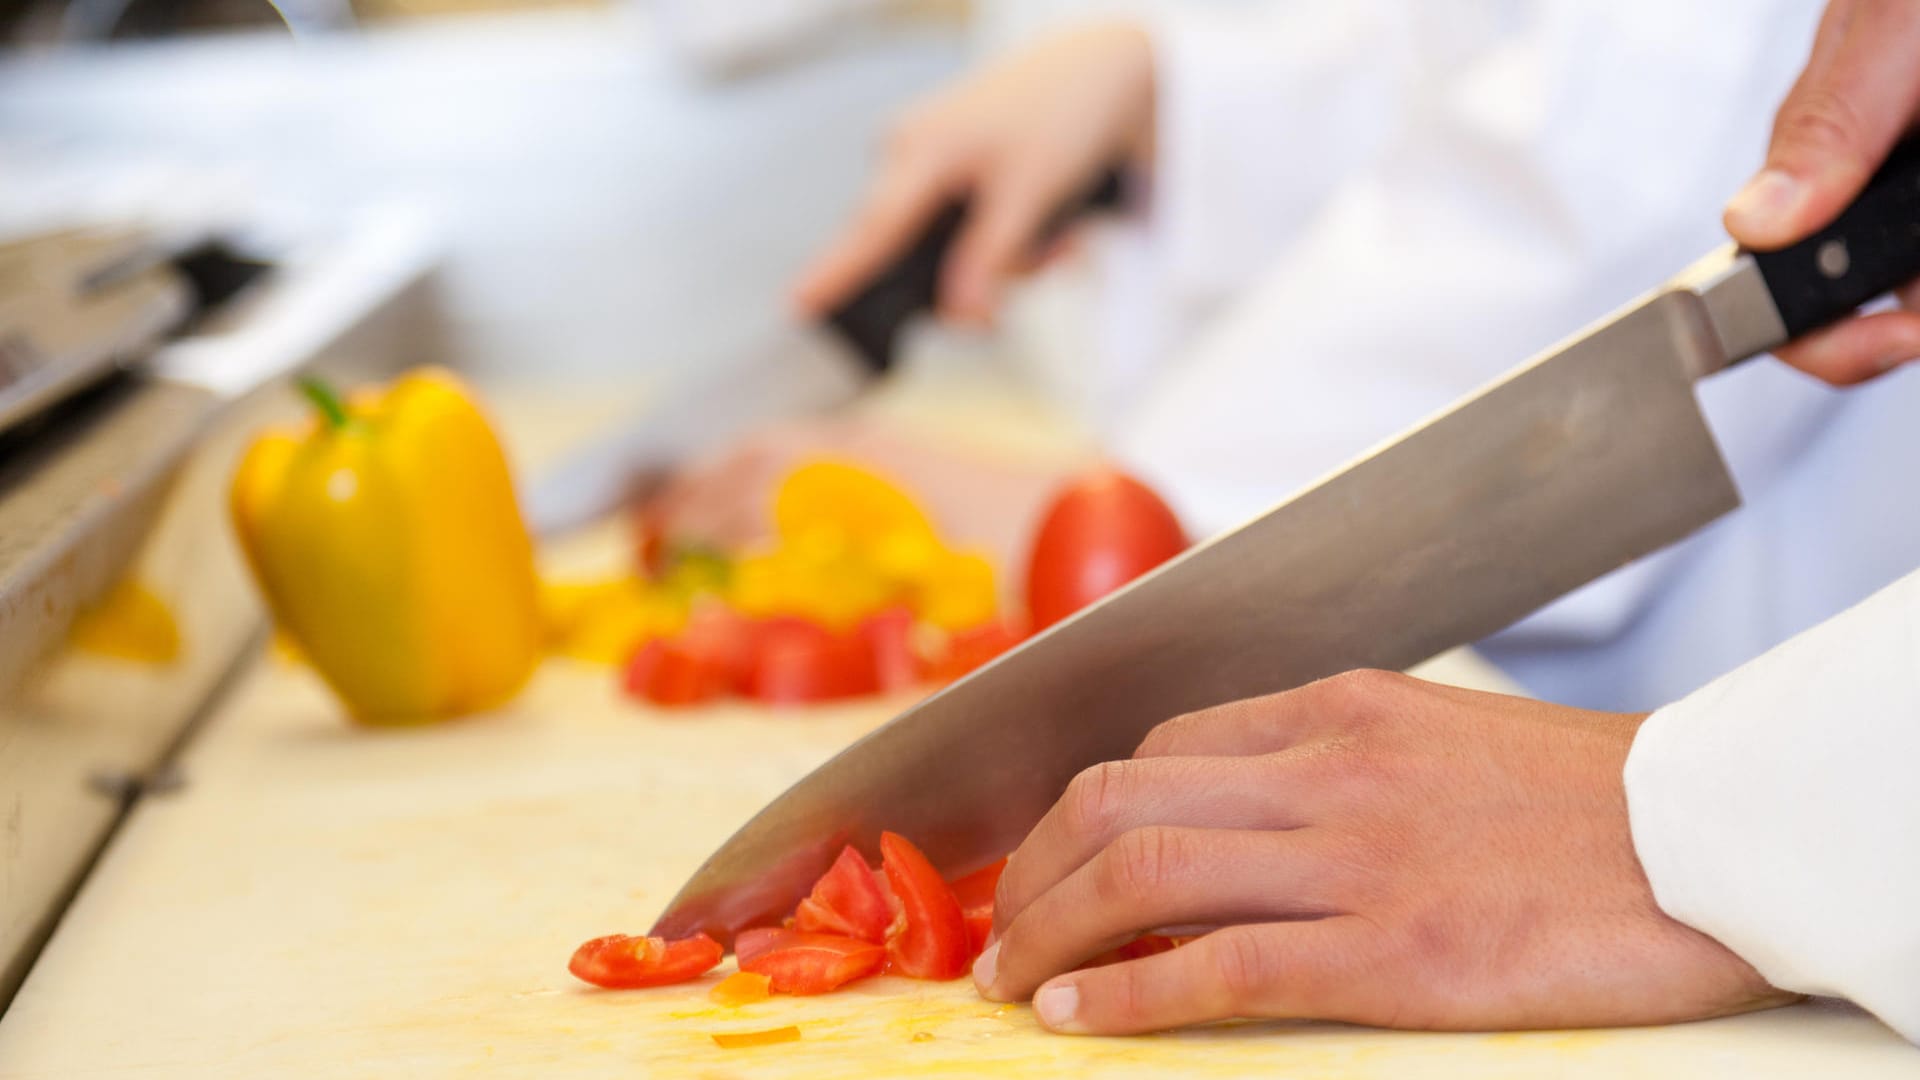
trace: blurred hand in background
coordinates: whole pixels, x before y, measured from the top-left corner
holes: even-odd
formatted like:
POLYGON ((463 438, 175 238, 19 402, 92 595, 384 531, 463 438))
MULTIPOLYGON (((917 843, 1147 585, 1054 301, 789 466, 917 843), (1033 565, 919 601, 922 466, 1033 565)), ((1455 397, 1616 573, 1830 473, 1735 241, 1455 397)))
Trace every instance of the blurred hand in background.
POLYGON ((912 243, 921 229, 951 200, 969 197, 972 209, 942 273, 938 302, 943 317, 975 325, 991 322, 1006 279, 1035 264, 1042 230, 1059 206, 1112 163, 1150 157, 1155 123, 1152 47, 1143 29, 1125 21, 1080 26, 1042 40, 913 106, 894 128, 865 201, 835 242, 805 271, 793 291, 796 305, 815 318, 841 303, 912 243))

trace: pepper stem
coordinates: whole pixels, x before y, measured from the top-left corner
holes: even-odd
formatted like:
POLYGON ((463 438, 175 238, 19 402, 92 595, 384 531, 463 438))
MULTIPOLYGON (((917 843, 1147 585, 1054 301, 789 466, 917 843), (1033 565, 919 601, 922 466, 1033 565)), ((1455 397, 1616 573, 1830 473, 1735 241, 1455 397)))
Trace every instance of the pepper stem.
POLYGON ((298 378, 296 384, 303 395, 307 397, 331 428, 340 429, 347 427, 352 420, 343 401, 330 384, 314 375, 303 375, 298 378))

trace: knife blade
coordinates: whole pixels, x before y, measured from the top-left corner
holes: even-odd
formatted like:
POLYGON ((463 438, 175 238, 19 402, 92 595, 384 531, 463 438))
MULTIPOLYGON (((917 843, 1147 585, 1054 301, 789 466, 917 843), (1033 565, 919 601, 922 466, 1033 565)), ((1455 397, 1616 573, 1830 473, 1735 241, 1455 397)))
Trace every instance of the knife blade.
POLYGON ((1693 382, 1834 319, 1920 273, 1920 141, 1901 147, 1856 203, 1824 232, 1778 253, 1717 251, 1657 290, 1242 526, 1204 543, 903 713, 821 766, 756 815, 702 865, 662 914, 652 933, 675 938, 702 929, 721 938, 789 912, 844 842, 872 857, 881 828, 911 836, 946 874, 969 871, 1012 850, 1082 768, 1127 755, 1155 724, 1195 709, 1291 688, 1356 667, 1400 669, 1489 635, 1568 591, 1685 536, 1739 505, 1739 496, 1694 397, 1693 382))
MULTIPOLYGON (((724 357, 686 374, 641 415, 623 422, 583 444, 537 477, 527 490, 524 508, 534 532, 547 536, 590 521, 622 503, 641 500, 687 459, 772 421, 845 406, 894 368, 905 327, 935 304, 940 270, 967 217, 968 202, 956 199, 941 210, 906 251, 818 325, 789 325, 737 355, 724 357)), ((1124 195, 1121 171, 1110 168, 1059 210, 1042 230, 1042 242, 1084 215, 1120 206, 1124 195)))

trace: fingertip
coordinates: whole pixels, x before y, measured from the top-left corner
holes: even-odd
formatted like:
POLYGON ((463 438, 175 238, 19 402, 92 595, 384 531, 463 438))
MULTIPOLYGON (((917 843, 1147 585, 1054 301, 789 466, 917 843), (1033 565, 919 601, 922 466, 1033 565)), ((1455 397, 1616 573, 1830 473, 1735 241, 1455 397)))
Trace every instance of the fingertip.
POLYGON ((1050 1031, 1060 1034, 1085 1034, 1088 1030, 1079 1019, 1080 991, 1073 978, 1063 977, 1043 985, 1034 995, 1033 1006, 1040 1023, 1050 1031))
POLYGON ((1760 250, 1769 250, 1792 243, 1811 228, 1804 220, 1812 186, 1803 179, 1779 167, 1769 166, 1757 174, 1730 199, 1723 214, 1723 223, 1730 235, 1744 246, 1760 250))

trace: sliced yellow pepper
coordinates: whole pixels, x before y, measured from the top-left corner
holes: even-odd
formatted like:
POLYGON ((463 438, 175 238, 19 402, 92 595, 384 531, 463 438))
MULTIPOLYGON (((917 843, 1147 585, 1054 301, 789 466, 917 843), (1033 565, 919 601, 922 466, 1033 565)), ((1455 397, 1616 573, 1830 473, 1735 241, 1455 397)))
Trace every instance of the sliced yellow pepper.
POLYGON ((317 380, 301 384, 319 414, 305 429, 268 432, 247 449, 233 479, 229 507, 241 545, 279 625, 359 720, 370 723, 406 723, 486 709, 506 701, 524 684, 542 654, 543 634, 531 541, 522 520, 504 453, 488 422, 460 382, 442 369, 423 369, 398 379, 387 392, 356 394, 351 409, 317 380))

